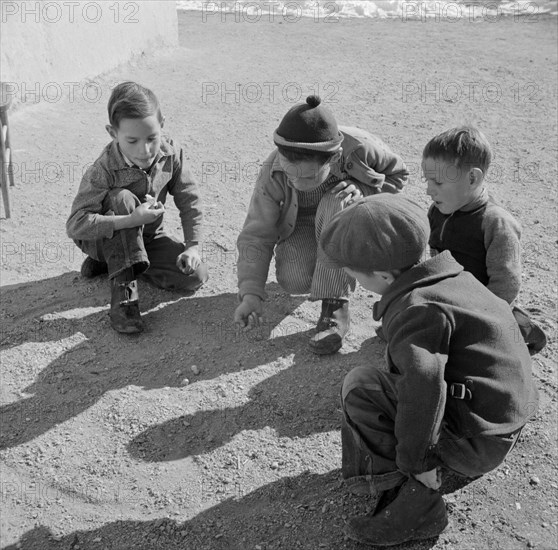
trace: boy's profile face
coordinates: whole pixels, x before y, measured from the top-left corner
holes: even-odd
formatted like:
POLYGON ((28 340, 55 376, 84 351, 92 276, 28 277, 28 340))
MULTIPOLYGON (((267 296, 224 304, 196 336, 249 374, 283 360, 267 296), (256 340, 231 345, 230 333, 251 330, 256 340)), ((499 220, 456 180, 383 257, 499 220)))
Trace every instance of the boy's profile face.
POLYGON ((330 173, 330 167, 331 161, 321 162, 317 160, 302 160, 294 162, 289 160, 280 153, 278 153, 278 157, 279 163, 294 188, 300 191, 310 191, 316 188, 324 182, 328 177, 330 173))
POLYGON ((478 168, 459 168, 453 163, 429 157, 422 160, 422 170, 427 186, 427 193, 433 201, 436 207, 442 214, 450 214, 460 209, 479 196, 483 188, 483 172, 478 168))
POLYGON ((106 128, 110 135, 118 144, 122 153, 133 163, 139 167, 145 169, 150 167, 159 152, 161 143, 161 133, 162 125, 155 114, 147 117, 138 119, 134 118, 123 118, 120 122, 118 128, 108 125, 106 128))
POLYGON ((348 267, 344 267, 343 270, 350 276, 356 279, 362 287, 377 294, 382 295, 387 292, 387 291, 394 279, 393 275, 389 272, 382 271, 366 273, 355 271, 348 267))

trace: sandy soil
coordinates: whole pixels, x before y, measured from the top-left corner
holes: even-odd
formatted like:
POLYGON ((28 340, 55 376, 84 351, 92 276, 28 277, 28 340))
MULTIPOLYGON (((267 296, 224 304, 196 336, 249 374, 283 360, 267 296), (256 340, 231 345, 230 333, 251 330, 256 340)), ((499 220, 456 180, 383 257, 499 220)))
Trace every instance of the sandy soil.
MULTIPOLYGON (((283 113, 297 100, 318 91, 343 124, 362 126, 384 138, 410 165, 413 177, 405 193, 428 205, 418 172, 421 148, 434 133, 465 121, 479 125, 492 141, 496 158, 489 178, 491 191, 523 223, 524 279, 521 301, 548 332, 552 343, 532 363, 541 398, 540 410, 509 460, 490 475, 446 494, 451 524, 439 538, 407 548, 482 549, 557 548, 556 371, 556 20, 479 22, 323 21, 236 23, 213 18, 204 24, 199 13, 180 14, 181 49, 145 55, 89 83, 89 92, 102 91, 98 101, 83 99, 84 83, 73 97, 21 108, 10 116, 18 183, 11 189, 12 217, 1 224, 2 331, 1 426, 2 548, 97 550, 152 549, 350 549, 360 547, 343 536, 344 519, 367 509, 367 500, 347 496, 340 487, 339 385, 353 366, 381 363, 384 346, 376 337, 370 311, 375 298, 359 288, 352 302, 353 326, 342 352, 332 357, 315 357, 306 346, 318 314, 318 305, 284 293, 270 276, 265 328, 253 335, 235 333, 231 320, 236 301, 235 240, 243 222, 257 167, 272 149, 271 135, 283 113), (169 133, 187 145, 189 160, 205 196, 206 230, 203 252, 211 268, 211 281, 190 299, 141 285, 141 305, 148 329, 139 339, 116 335, 108 324, 109 288, 105 277, 87 282, 78 275, 83 256, 65 236, 64 224, 84 166, 94 160, 106 142, 105 108, 110 86, 126 78, 139 81, 157 91, 164 108, 169 133)), ((168 227, 180 234, 175 206, 168 210, 168 227)))

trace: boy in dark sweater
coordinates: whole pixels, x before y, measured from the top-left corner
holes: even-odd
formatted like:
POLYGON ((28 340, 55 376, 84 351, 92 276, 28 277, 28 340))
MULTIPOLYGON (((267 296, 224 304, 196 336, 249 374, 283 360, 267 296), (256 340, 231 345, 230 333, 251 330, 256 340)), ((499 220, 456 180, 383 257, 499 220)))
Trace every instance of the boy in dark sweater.
POLYGON ((375 497, 375 508, 368 516, 352 518, 348 521, 348 535, 358 541, 383 547, 437 536, 448 523, 444 502, 438 491, 440 466, 466 477, 479 476, 497 467, 515 444, 523 427, 537 407, 537 392, 532 380, 530 359, 527 348, 516 336, 517 326, 508 304, 497 297, 469 273, 446 251, 424 260, 429 231, 427 219, 418 205, 401 196, 379 194, 362 199, 335 216, 321 234, 320 253, 326 257, 323 261, 332 268, 342 267, 365 288, 381 295, 373 310, 374 320, 382 320, 387 343, 387 370, 375 366, 354 368, 345 378, 342 389, 342 467, 343 477, 354 492, 366 492, 375 497))
MULTIPOLYGON (((449 250, 457 261, 497 296, 512 304, 518 296, 521 283, 521 247, 520 243, 521 229, 519 223, 487 193, 484 182, 492 156, 490 146, 484 135, 475 128, 463 127, 448 130, 436 136, 428 142, 423 152, 422 170, 427 183, 427 193, 434 202, 428 212, 431 231, 429 244, 433 253, 449 250)), ((539 351, 546 345, 546 338, 542 330, 530 320, 526 312, 514 306, 513 311, 531 355, 539 351)))

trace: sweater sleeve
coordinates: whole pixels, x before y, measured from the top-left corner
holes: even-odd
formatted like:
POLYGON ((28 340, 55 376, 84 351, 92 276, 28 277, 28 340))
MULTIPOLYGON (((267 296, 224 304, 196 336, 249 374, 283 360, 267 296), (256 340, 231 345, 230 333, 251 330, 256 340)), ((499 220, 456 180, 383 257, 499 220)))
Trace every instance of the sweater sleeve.
POLYGON ((251 199, 246 219, 242 230, 237 240, 238 255, 237 270, 239 294, 241 300, 245 294, 254 294, 265 300, 265 285, 273 252, 279 237, 278 222, 281 210, 281 205, 279 197, 274 197, 271 191, 271 163, 265 163, 260 171, 251 199))
POLYGON ((172 144, 176 152, 173 159, 173 175, 168 184, 169 193, 173 196, 174 201, 179 211, 184 238, 185 242, 199 242, 201 238, 202 214, 200 197, 197 182, 185 162, 183 149, 175 144, 172 144))
POLYGON ((401 312, 390 324, 395 323, 396 327, 389 330, 388 360, 391 369, 401 374, 397 383, 397 411, 395 421, 395 434, 397 439, 396 454, 396 462, 399 469, 406 474, 417 474, 428 470, 427 460, 429 448, 437 442, 445 409, 447 388, 444 376, 449 351, 451 328, 449 320, 440 308, 430 303, 411 307, 401 312))
POLYGON ((518 222, 507 212, 503 208, 496 206, 491 209, 490 214, 484 218, 482 227, 484 235, 484 241, 486 252, 486 266, 489 280, 487 286, 495 295, 510 303, 514 301, 519 292, 521 283, 521 247, 520 242, 521 228, 518 222))

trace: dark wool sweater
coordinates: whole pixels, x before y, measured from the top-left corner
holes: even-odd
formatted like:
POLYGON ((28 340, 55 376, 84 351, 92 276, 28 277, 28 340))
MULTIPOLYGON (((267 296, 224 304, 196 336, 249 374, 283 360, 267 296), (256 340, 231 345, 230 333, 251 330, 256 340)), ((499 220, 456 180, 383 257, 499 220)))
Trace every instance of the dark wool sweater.
POLYGON ((484 190, 481 196, 461 209, 448 215, 441 213, 433 204, 428 213, 431 232, 429 244, 434 253, 449 250, 457 261, 495 294, 510 303, 518 296, 521 282, 521 250, 520 243, 521 229, 519 224, 512 215, 496 203, 484 190))

